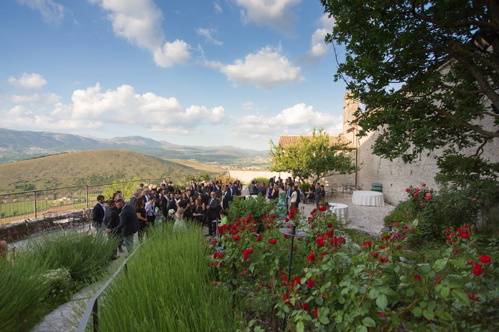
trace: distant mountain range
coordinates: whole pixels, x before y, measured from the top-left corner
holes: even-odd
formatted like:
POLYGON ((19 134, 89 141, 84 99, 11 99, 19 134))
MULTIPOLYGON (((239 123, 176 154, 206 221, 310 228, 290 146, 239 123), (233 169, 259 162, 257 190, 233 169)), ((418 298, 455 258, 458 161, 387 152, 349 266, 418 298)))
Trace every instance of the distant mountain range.
POLYGON ((222 165, 261 165, 267 163, 268 152, 237 148, 230 146, 210 147, 177 145, 164 141, 159 141, 138 136, 119 137, 108 139, 96 139, 76 135, 46 132, 20 131, 0 128, 0 163, 33 158, 58 153, 72 151, 106 150, 110 149, 134 151, 164 159, 196 160, 207 163, 216 163, 222 165))

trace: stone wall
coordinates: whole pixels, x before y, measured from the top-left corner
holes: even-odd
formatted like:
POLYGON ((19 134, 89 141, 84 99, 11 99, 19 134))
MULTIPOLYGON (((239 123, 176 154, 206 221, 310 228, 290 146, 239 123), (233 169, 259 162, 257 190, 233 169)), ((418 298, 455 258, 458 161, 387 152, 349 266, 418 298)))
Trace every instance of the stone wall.
MULTIPOLYGON (((326 178, 325 183, 329 185, 335 185, 354 184, 357 175, 357 185, 364 190, 370 190, 373 183, 381 183, 383 186, 383 191, 386 201, 392 204, 395 204, 406 198, 405 188, 411 185, 417 185, 424 183, 433 188, 438 189, 435 179, 438 169, 436 162, 435 153, 428 155, 430 156, 423 155, 416 161, 410 164, 406 164, 399 158, 392 161, 378 157, 372 153, 372 146, 377 136, 377 131, 359 140, 354 134, 359 130, 355 126, 348 123, 348 121, 344 121, 342 136, 350 141, 354 147, 357 147, 357 162, 359 169, 356 175, 337 175, 326 178)), ((483 157, 489 160, 499 162, 499 139, 495 139, 484 147, 483 157)), ((357 109, 358 104, 351 100, 346 93, 344 107, 344 119, 352 119, 352 114, 357 109)), ((484 119, 485 123, 480 124, 487 128, 492 129, 494 125, 492 119, 484 119)), ((473 149, 468 149, 462 152, 470 154, 476 151, 473 149)))

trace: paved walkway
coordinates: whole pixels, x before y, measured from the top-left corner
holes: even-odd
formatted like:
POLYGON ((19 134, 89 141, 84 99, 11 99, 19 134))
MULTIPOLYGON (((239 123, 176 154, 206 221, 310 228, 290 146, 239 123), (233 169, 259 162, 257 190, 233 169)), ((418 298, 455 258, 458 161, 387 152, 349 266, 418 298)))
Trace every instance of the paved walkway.
MULTIPOLYGON (((352 195, 339 193, 332 197, 327 197, 327 202, 343 203, 349 205, 349 219, 346 224, 347 228, 357 229, 373 235, 379 234, 384 226, 384 217, 390 213, 394 208, 394 207, 385 203, 385 207, 379 207, 361 206, 353 205, 351 199, 352 195)), ((304 204, 305 209, 304 212, 307 216, 315 206, 313 204, 304 204)))

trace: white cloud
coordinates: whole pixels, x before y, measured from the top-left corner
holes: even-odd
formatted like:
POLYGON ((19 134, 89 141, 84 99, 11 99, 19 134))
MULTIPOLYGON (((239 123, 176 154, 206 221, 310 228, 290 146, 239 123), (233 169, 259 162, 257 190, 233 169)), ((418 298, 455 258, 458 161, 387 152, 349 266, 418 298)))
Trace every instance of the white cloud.
POLYGON ((337 134, 341 129, 343 118, 326 113, 319 112, 314 110, 313 106, 307 105, 303 103, 299 103, 282 110, 276 116, 251 115, 245 116, 238 120, 234 128, 236 133, 245 135, 249 135, 256 138, 265 137, 272 137, 283 133, 292 134, 303 134, 311 131, 315 128, 324 129, 331 134, 337 134))
POLYGON ((43 19, 46 23, 51 23, 58 24, 63 20, 64 16, 64 7, 60 4, 53 0, 17 0, 18 4, 24 5, 34 10, 38 10, 41 14, 43 19))
POLYGON ((8 78, 8 82, 12 85, 18 87, 29 89, 35 89, 43 87, 47 82, 43 77, 43 76, 37 73, 23 73, 21 76, 17 77, 11 76, 8 78))
POLYGON ((55 104, 60 101, 60 97, 57 95, 53 93, 41 94, 35 93, 37 94, 25 95, 14 95, 10 96, 12 103, 17 104, 30 104, 47 105, 51 105, 55 104))
MULTIPOLYGON (((87 88, 73 91, 70 103, 66 104, 61 103, 58 98, 53 97, 47 100, 46 105, 35 103, 27 105, 19 103, 9 110, 6 125, 31 126, 37 129, 46 129, 57 130, 69 128, 99 128, 111 124, 137 126, 157 131, 185 133, 202 124, 216 124, 222 122, 225 114, 222 106, 210 107, 199 105, 194 105, 184 108, 175 97, 164 97, 151 92, 141 94, 136 92, 133 86, 127 85, 122 85, 114 89, 105 90, 98 84, 87 88)), ((33 102, 36 98, 29 99, 18 96, 10 98, 19 102, 33 102)))
POLYGON ((283 30, 289 26, 290 22, 292 22, 294 17, 291 13, 290 9, 302 0, 235 0, 236 4, 241 7, 241 15, 243 19, 243 22, 252 22, 261 25, 267 25, 283 30))
POLYGON ((196 31, 197 34, 205 38, 206 41, 215 45, 219 46, 223 45, 223 42, 215 38, 213 35, 216 31, 215 29, 209 28, 198 28, 196 31))
POLYGON ((301 79, 300 68, 289 61, 288 58, 281 54, 280 50, 269 47, 265 47, 257 52, 246 55, 244 59, 238 59, 232 64, 224 64, 217 62, 208 62, 205 64, 218 70, 225 75, 231 81, 235 83, 252 84, 259 87, 268 88, 282 84, 297 81, 301 79))
POLYGON ((217 1, 216 0, 213 4, 213 8, 216 14, 220 14, 223 13, 223 9, 219 2, 217 1))
POLYGON ((327 33, 331 32, 332 28, 334 24, 334 18, 328 16, 328 14, 324 14, 319 21, 318 27, 312 35, 311 40, 309 54, 312 57, 316 57, 316 58, 324 56, 327 52, 328 48, 325 42, 325 38, 327 33))
POLYGON ((109 13, 107 18, 111 21, 114 33, 118 36, 125 39, 133 45, 149 50, 153 56, 155 62, 158 66, 167 67, 186 61, 190 56, 189 50, 190 46, 185 42, 178 39, 172 42, 166 41, 161 27, 163 16, 160 9, 156 6, 152 0, 88 0, 98 5, 109 13))

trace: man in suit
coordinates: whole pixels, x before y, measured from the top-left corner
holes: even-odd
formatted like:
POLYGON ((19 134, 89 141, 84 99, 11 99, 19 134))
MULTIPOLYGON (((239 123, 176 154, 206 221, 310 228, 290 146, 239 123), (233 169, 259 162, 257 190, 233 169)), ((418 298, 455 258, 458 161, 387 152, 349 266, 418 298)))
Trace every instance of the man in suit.
POLYGON ((92 211, 92 223, 94 227, 98 230, 102 230, 105 215, 105 211, 106 209, 104 203, 105 199, 103 195, 98 195, 97 200, 97 202, 94 207, 92 211))
POLYGON ((211 191, 211 198, 208 204, 207 209, 207 220, 209 231, 209 235, 213 236, 214 234, 215 236, 216 226, 216 222, 221 219, 220 218, 220 211, 222 207, 221 206, 220 200, 218 199, 215 191, 211 191))
POLYGON ((229 185, 226 185, 225 187, 225 191, 223 195, 222 204, 222 208, 226 211, 229 207, 230 202, 233 200, 233 196, 231 188, 229 185))
POLYGON ((119 216, 119 224, 112 232, 116 234, 122 234, 124 244, 127 249, 128 255, 133 251, 134 241, 134 234, 138 231, 139 223, 135 209, 130 202, 125 204, 123 199, 118 199, 116 202, 117 209, 121 209, 119 216))

